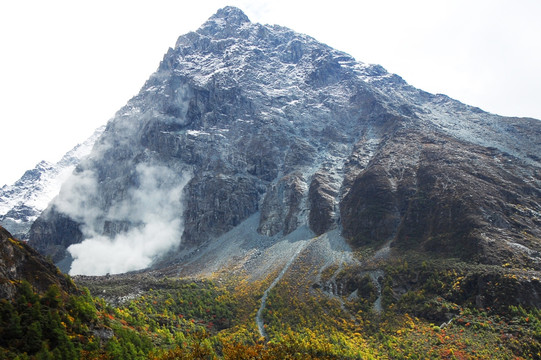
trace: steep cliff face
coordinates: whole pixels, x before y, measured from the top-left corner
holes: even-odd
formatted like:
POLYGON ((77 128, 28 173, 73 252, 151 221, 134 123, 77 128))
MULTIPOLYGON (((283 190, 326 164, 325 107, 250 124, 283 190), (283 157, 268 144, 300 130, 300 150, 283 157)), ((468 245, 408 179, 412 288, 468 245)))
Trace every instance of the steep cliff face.
POLYGON ((539 268, 539 245, 541 218, 539 214, 539 169, 525 164, 497 149, 477 146, 442 134, 410 131, 406 134, 401 132, 376 155, 366 169, 356 175, 350 189, 341 202, 342 223, 345 236, 355 244, 381 243, 392 241, 391 245, 403 250, 414 249, 488 263, 501 264, 510 260, 539 268))
POLYGON ((220 237, 255 215, 258 223, 253 225, 263 238, 278 239, 306 226, 317 236, 338 228, 352 245, 391 243, 392 247, 433 252, 472 260, 499 263, 508 253, 519 261, 538 267, 541 235, 540 174, 541 126, 538 120, 506 118, 490 114, 440 95, 432 95, 412 87, 379 66, 364 64, 307 36, 282 27, 254 24, 237 8, 223 8, 196 31, 181 36, 140 91, 109 123, 91 154, 78 168, 30 231, 30 244, 59 261, 66 256, 68 247, 76 265, 92 254, 99 258, 113 249, 118 254, 138 249, 146 254, 135 267, 112 269, 105 266, 92 273, 118 272, 149 266, 164 254, 183 248, 197 248, 220 237), (100 247, 104 252, 84 251, 100 247))

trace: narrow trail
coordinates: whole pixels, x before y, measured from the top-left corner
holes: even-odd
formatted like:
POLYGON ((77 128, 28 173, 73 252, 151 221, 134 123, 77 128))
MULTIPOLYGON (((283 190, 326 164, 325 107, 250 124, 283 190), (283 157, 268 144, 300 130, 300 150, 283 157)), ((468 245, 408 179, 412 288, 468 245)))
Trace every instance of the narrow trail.
MULTIPOLYGON (((368 271, 368 273, 374 285, 375 285, 377 293, 377 298, 373 305, 373 309, 377 314, 381 314, 383 310, 382 303, 382 285, 379 280, 381 278, 385 275, 384 271, 381 269, 379 269, 368 271)), ((374 255, 372 260, 387 260, 390 255, 390 245, 393 240, 388 240, 374 255)))
POLYGON ((383 310, 382 303, 382 289, 383 291, 380 281, 379 283, 379 278, 380 278, 384 276, 384 271, 380 269, 376 269, 376 270, 369 271, 368 273, 372 282, 376 288, 377 296, 377 298, 373 304, 373 309, 377 314, 381 314, 383 310))
POLYGON ((261 337, 268 338, 264 328, 263 313, 266 306, 266 302, 269 293, 277 284, 283 277, 289 268, 298 256, 302 250, 306 248, 307 244, 311 241, 305 240, 300 243, 295 251, 291 257, 288 261, 284 266, 281 271, 266 290, 265 290, 261 299, 261 304, 259 308, 255 319, 257 324, 259 333, 261 337))

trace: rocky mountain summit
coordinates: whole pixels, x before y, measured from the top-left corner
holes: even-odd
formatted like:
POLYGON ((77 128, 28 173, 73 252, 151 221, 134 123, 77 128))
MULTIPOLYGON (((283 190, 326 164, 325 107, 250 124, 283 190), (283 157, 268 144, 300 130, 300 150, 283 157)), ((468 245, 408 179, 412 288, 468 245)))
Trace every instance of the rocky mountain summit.
POLYGON ((35 220, 47 206, 50 201, 59 193, 61 185, 70 175, 81 158, 89 154, 94 143, 104 130, 104 126, 97 129, 85 142, 77 145, 63 156, 60 161, 53 163, 42 161, 33 169, 26 171, 21 178, 11 185, 4 185, 0 190, 0 225, 9 229, 17 238, 26 240, 30 227, 35 220))
POLYGON ((458 258, 468 262, 499 265, 510 263, 541 270, 541 122, 535 119, 503 117, 485 112, 442 95, 433 95, 413 87, 380 66, 362 63, 305 35, 280 26, 252 23, 238 8, 228 7, 220 10, 196 31, 180 37, 136 96, 120 109, 97 141, 90 155, 80 162, 55 199, 33 224, 29 234, 31 245, 56 261, 73 258, 72 273, 93 274, 118 273, 159 264, 179 272, 200 273, 242 265, 251 269, 277 266, 315 244, 309 239, 328 239, 330 255, 334 245, 345 251, 369 245, 386 253, 416 251, 434 256, 458 258), (273 249, 276 263, 260 262, 261 254, 272 255, 265 249, 273 249))

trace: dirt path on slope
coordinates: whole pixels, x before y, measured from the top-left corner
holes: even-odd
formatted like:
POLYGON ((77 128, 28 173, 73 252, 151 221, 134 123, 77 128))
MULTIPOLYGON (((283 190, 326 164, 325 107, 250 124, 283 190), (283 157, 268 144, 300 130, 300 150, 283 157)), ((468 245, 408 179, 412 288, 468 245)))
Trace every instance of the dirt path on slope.
POLYGON ((284 266, 281 271, 266 290, 265 290, 261 299, 261 303, 256 316, 256 325, 257 323, 259 333, 261 337, 268 338, 264 328, 263 313, 269 293, 277 284, 283 277, 289 268, 291 266, 298 256, 306 247, 311 240, 305 240, 298 243, 297 248, 288 261, 284 266))

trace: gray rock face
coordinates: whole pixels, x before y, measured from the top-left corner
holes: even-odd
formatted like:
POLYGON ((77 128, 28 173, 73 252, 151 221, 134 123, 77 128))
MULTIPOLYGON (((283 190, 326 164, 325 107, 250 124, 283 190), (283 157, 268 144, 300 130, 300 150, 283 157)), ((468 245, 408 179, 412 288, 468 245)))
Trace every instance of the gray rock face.
POLYGON ((191 245, 199 245, 210 237, 221 235, 239 224, 250 215, 257 211, 260 195, 252 178, 243 176, 212 176, 192 179, 186 190, 189 196, 186 202, 184 240, 191 245))
MULTIPOLYGON (((140 91, 109 123, 90 156, 83 162, 30 231, 30 243, 45 253, 57 253, 57 260, 66 254, 58 251, 85 240, 104 239, 115 244, 121 234, 145 233, 145 241, 160 243, 160 231, 177 236, 160 254, 182 247, 197 247, 225 233, 259 211, 258 231, 265 236, 286 235, 305 224, 317 235, 338 227, 355 244, 390 241, 415 248, 436 249, 455 233, 450 226, 455 221, 464 221, 462 239, 481 253, 480 229, 486 224, 474 215, 479 211, 514 234, 518 231, 500 201, 505 183, 512 198, 533 214, 540 214, 540 160, 531 154, 541 154, 541 136, 527 136, 541 133, 540 121, 529 119, 511 119, 488 114, 441 95, 432 95, 412 87, 380 66, 364 64, 311 38, 282 27, 251 23, 239 9, 228 7, 219 11, 195 32, 181 36, 140 91), (494 199, 480 205, 456 190, 482 178, 475 170, 482 168, 489 172, 498 189, 487 191, 494 199), (161 227, 153 227, 156 212, 162 218, 161 227), (482 163, 482 167, 466 165, 471 161, 482 163), (461 149, 458 162, 453 149, 461 149)), ((528 220, 526 214, 519 220, 532 226, 534 236, 540 232, 538 218, 528 220)), ((532 251, 541 250, 536 240, 527 245, 518 236, 515 240, 532 251)))
POLYGON ((303 200, 306 196, 307 185, 302 173, 298 173, 293 172, 278 180, 275 184, 271 184, 267 190, 261 209, 260 223, 258 229, 259 232, 267 236, 273 236, 281 232, 286 235, 294 231, 302 222, 303 200))
POLYGON ((309 222, 310 228, 318 235, 322 234, 331 229, 333 225, 336 225, 335 213, 335 209, 337 206, 336 200, 339 193, 339 183, 333 182, 332 175, 325 171, 318 171, 313 176, 309 190, 309 199, 310 205, 309 222))

